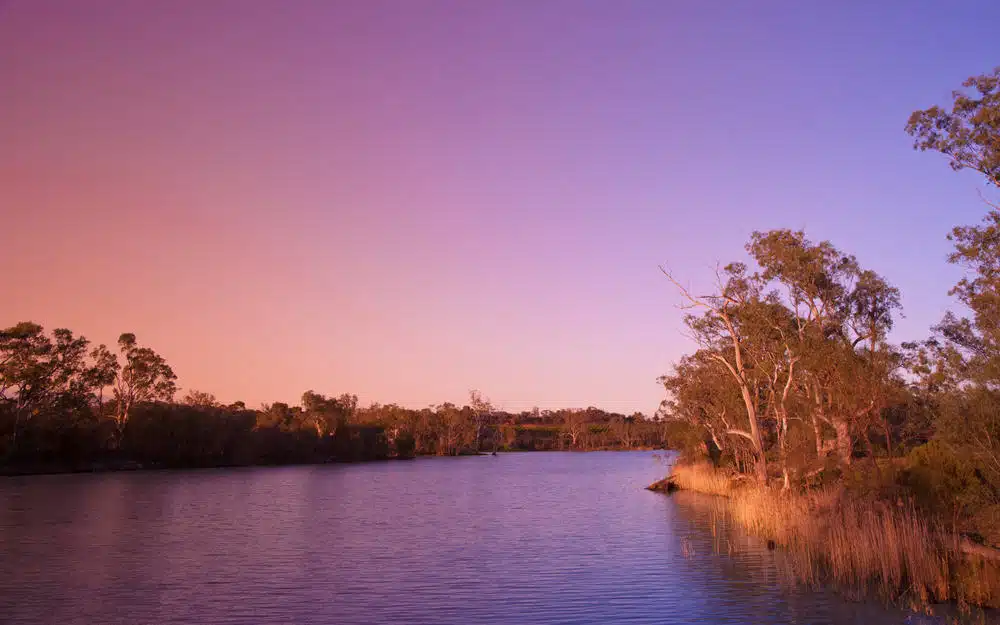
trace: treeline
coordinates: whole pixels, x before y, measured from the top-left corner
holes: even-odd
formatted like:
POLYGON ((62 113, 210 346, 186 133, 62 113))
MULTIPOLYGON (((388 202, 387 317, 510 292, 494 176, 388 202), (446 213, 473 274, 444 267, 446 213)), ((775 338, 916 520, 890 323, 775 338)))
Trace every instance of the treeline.
MULTIPOLYGON (((894 502, 909 501, 940 525, 978 541, 1000 546, 1000 207, 986 196, 987 214, 982 224, 956 227, 949 236, 955 247, 948 260, 967 271, 952 291, 962 310, 947 314, 926 339, 896 345, 887 338, 901 311, 901 293, 886 279, 828 241, 812 242, 802 231, 780 230, 753 233, 745 248, 752 262, 728 264, 717 271, 715 286, 708 294, 687 288, 677 276, 665 271, 689 310, 684 323, 699 346, 662 379, 668 395, 660 410, 690 456, 705 456, 760 483, 780 484, 783 489, 805 489, 835 480, 847 487, 894 502)), ((978 171, 992 194, 1000 184, 1000 67, 992 73, 968 79, 948 110, 937 106, 913 113, 906 127, 917 148, 945 154, 953 169, 978 171)))
POLYGON ((308 390, 297 407, 278 402, 250 410, 241 402, 224 405, 207 392, 191 391, 177 402, 176 375, 163 357, 149 347, 139 345, 134 334, 122 334, 114 351, 103 345, 93 347, 87 339, 63 328, 48 334, 40 325, 26 321, 0 331, 0 464, 6 471, 73 470, 135 466, 187 467, 330 462, 412 457, 416 455, 457 455, 499 450, 626 449, 663 446, 664 424, 642 416, 609 413, 595 408, 514 413, 498 410, 477 392, 471 392, 469 406, 447 404, 416 410, 390 404, 359 407, 356 395, 325 396, 308 390))

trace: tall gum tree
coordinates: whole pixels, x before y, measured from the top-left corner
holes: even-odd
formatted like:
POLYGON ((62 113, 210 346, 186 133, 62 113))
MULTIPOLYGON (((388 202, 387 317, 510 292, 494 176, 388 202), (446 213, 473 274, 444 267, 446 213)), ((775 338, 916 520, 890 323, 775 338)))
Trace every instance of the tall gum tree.
POLYGON ((773 230, 753 233, 747 249, 760 267, 760 279, 784 292, 788 309, 792 313, 791 331, 783 333, 786 348, 794 362, 799 363, 799 388, 809 398, 812 408, 810 418, 813 425, 817 455, 826 453, 822 424, 830 425, 835 435, 835 449, 841 462, 849 463, 858 425, 881 411, 882 388, 893 368, 886 339, 893 322, 893 313, 900 308, 899 291, 874 272, 862 269, 855 258, 841 252, 827 241, 812 243, 802 231, 773 230), (859 373, 867 371, 861 376, 868 384, 858 386, 859 373))
POLYGON ((921 344, 910 344, 910 369, 920 376, 919 385, 927 397, 936 398, 941 409, 936 421, 936 435, 956 451, 974 458, 981 469, 992 475, 993 489, 1000 491, 1000 379, 1000 203, 1000 66, 991 72, 968 78, 962 85, 963 89, 953 92, 951 110, 936 106, 913 112, 905 128, 914 139, 914 149, 944 154, 953 170, 971 170, 983 176, 987 189, 979 194, 987 206, 987 212, 980 225, 954 227, 948 238, 955 245, 948 261, 964 268, 967 274, 949 291, 966 309, 966 315, 949 312, 934 329, 936 335, 921 344))
POLYGON ((139 346, 135 334, 125 333, 119 337, 118 344, 123 362, 116 372, 113 388, 116 405, 116 418, 119 440, 123 433, 133 409, 138 403, 154 401, 168 401, 172 399, 177 389, 176 376, 163 357, 150 348, 139 346))
POLYGON ((744 424, 726 428, 726 434, 744 437, 753 449, 755 477, 762 483, 768 481, 767 465, 759 413, 759 381, 748 368, 745 356, 745 343, 747 339, 741 329, 740 314, 760 298, 759 286, 753 278, 747 275, 746 266, 734 262, 717 272, 716 292, 708 295, 695 295, 662 266, 661 271, 679 291, 686 301, 684 308, 703 311, 701 315, 689 313, 685 317, 685 322, 695 340, 705 352, 706 357, 724 368, 736 385, 743 403, 744 424))

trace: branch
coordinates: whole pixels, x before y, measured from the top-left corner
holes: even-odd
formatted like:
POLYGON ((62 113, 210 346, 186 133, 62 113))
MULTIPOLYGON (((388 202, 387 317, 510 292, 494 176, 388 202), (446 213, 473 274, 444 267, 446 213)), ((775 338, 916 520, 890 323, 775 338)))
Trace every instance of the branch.
POLYGON ((863 416, 867 413, 874 407, 875 403, 874 397, 869 403, 867 407, 861 409, 855 414, 855 418, 859 418, 863 416))
POLYGON ((744 437, 752 443, 754 443, 753 437, 748 433, 742 430, 729 429, 726 430, 726 434, 734 435, 744 437))
POLYGON ((692 295, 688 289, 682 286, 662 265, 658 267, 667 278, 680 292, 685 298, 692 303, 684 308, 699 307, 703 307, 713 311, 717 310, 714 307, 705 302, 703 298, 698 298, 692 295))
POLYGON ((788 376, 783 392, 782 397, 782 406, 784 406, 790 391, 792 385, 794 372, 794 366, 798 360, 798 357, 793 357, 790 361, 789 365, 788 376))
MULTIPOLYGON (((1000 205, 994 203, 987 199, 983 194, 981 189, 977 189, 977 192, 981 200, 993 209, 1000 211, 1000 205)), ((999 187, 1000 185, 1000 181, 997 181, 999 187)))
POLYGON ((720 362, 725 365, 728 370, 738 382, 742 383, 743 381, 739 374, 737 372, 735 368, 722 356, 714 353, 710 353, 709 356, 712 359, 720 362))

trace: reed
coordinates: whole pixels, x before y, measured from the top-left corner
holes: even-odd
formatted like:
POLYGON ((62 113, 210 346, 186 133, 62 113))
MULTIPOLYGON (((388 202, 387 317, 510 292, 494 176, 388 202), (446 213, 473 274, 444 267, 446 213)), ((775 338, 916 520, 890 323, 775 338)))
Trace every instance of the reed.
POLYGON ((677 488, 727 497, 723 508, 730 519, 749 533, 774 543, 786 550, 788 566, 798 581, 813 585, 830 585, 847 594, 857 596, 876 595, 889 600, 909 603, 914 607, 950 600, 977 605, 995 605, 1000 594, 994 564, 962 553, 957 540, 920 516, 911 505, 848 495, 841 489, 834 487, 797 494, 749 483, 705 464, 675 465, 669 479, 677 488))
POLYGON ((679 489, 688 490, 714 495, 729 496, 736 490, 736 475, 716 470, 710 465, 706 463, 693 464, 674 465, 667 481, 679 489))

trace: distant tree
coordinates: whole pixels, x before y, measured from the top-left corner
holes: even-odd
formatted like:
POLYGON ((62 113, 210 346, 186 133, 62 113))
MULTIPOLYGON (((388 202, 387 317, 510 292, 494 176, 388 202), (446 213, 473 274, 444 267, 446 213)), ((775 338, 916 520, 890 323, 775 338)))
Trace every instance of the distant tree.
POLYGON ((337 397, 336 400, 338 407, 347 423, 354 423, 358 410, 358 399, 357 395, 344 393, 337 397))
POLYGON ((30 322, 22 322, 0 332, 0 403, 14 418, 9 435, 9 450, 15 449, 20 431, 28 421, 37 417, 44 417, 64 423, 89 410, 90 382, 86 358, 89 341, 81 336, 76 336, 68 329, 55 329, 49 339, 41 325, 30 322))
POLYGON ((490 420, 495 410, 490 400, 482 395, 480 391, 476 390, 470 390, 469 395, 473 418, 473 445, 478 451, 484 427, 490 420))
POLYGON ((124 333, 119 337, 118 344, 124 364, 118 369, 114 383, 114 392, 116 403, 116 419, 119 436, 124 432, 133 407, 142 402, 159 401, 171 401, 176 391, 176 376, 163 357, 150 348, 139 346, 133 333, 124 333))
POLYGON ((310 390, 303 393, 301 400, 302 410, 306 418, 315 430, 317 435, 321 437, 334 434, 339 424, 346 421, 346 415, 342 412, 336 398, 328 398, 323 395, 310 390))
POLYGON ((15 421, 12 436, 15 445, 20 421, 28 417, 34 404, 44 394, 48 381, 46 361, 52 353, 52 342, 44 334, 42 326, 31 322, 22 322, 0 332, 0 391, 0 395, 15 417, 15 421))
POLYGON ((473 447, 475 434, 475 427, 471 407, 459 407, 451 403, 445 403, 436 407, 434 412, 438 436, 437 451, 438 455, 459 455, 464 451, 473 447))
POLYGON ((581 437, 587 430, 588 422, 586 412, 576 409, 567 409, 559 411, 561 417, 563 432, 569 437, 570 447, 576 450, 582 442, 581 437))
POLYGON ((301 413, 301 409, 297 407, 291 407, 286 403, 280 402, 276 402, 271 404, 263 404, 257 415, 257 425, 261 428, 273 428, 288 431, 300 429, 301 419, 297 418, 301 413))
POLYGON ((198 407, 215 407, 220 405, 214 394, 194 389, 189 390, 181 401, 182 404, 198 407))
POLYGON ((314 428, 319 437, 335 434, 338 429, 349 424, 357 410, 357 396, 346 394, 336 397, 327 397, 311 390, 304 393, 301 400, 302 408, 305 417, 314 428))
MULTIPOLYGON (((621 446, 627 449, 632 449, 634 441, 637 434, 637 420, 634 414, 633 416, 622 416, 615 418, 612 422, 612 428, 621 446)), ((641 414, 639 418, 641 421, 641 414)))
POLYGON ((120 365, 117 358, 104 344, 101 344, 90 353, 92 364, 86 374, 89 386, 94 390, 97 416, 104 417, 104 390, 114 384, 120 369, 120 365))

